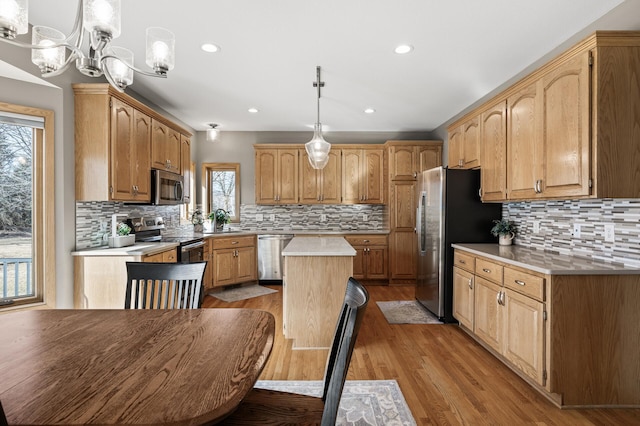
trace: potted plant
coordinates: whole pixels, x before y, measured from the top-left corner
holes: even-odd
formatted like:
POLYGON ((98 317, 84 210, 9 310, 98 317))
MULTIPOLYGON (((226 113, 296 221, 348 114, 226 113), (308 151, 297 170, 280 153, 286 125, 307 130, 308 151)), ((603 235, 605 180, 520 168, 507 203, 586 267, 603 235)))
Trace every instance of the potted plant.
POLYGON ((492 234, 499 237, 499 245, 511 245, 512 241, 516 234, 517 229, 514 222, 508 220, 503 218, 499 220, 494 220, 494 225, 491 231, 492 234))
POLYGON ((222 231, 225 224, 230 223, 231 220, 230 215, 226 210, 222 209, 218 209, 213 212, 209 214, 209 218, 215 225, 215 231, 222 231))

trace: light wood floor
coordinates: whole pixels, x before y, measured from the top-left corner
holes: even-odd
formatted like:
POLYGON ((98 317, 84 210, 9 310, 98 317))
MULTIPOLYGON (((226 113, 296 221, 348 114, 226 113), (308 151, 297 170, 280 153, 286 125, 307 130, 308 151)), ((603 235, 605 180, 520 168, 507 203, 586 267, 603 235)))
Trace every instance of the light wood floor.
MULTIPOLYGON (((527 384, 455 325, 388 325, 375 301, 413 300, 414 288, 410 286, 368 286, 371 298, 357 341, 347 380, 373 380, 396 379, 418 425, 454 425, 458 424, 479 425, 640 425, 640 409, 600 409, 560 410, 543 398, 527 384)), ((322 380, 328 351, 312 350, 292 350, 291 345, 282 335, 282 295, 280 286, 267 286, 276 289, 277 293, 228 304, 207 295, 202 307, 237 307, 262 309, 270 312, 276 317, 276 338, 273 350, 260 379, 267 380, 322 380)))

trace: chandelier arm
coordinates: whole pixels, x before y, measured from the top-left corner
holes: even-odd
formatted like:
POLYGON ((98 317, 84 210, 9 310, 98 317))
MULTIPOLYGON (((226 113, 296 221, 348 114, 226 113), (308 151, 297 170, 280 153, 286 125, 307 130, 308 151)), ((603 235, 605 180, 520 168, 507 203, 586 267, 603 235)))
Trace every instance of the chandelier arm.
MULTIPOLYGON (((101 57, 101 62, 104 62, 104 60, 110 58, 119 60, 124 65, 135 72, 146 76, 162 78, 167 78, 167 74, 158 74, 154 72, 150 72, 139 69, 123 61, 115 55, 110 54, 106 54, 101 57)), ((107 68, 106 66, 103 66, 103 70, 107 68)))

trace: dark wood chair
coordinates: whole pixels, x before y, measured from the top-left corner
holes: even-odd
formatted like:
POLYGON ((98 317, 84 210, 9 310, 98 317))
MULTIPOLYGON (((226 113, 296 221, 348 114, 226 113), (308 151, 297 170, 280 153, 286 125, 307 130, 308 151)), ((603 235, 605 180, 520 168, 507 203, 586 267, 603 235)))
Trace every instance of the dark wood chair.
POLYGON ((127 282, 125 300, 125 309, 181 309, 200 308, 204 299, 203 280, 206 262, 184 263, 126 262, 127 282))
POLYGON ((321 398, 284 392, 254 388, 231 415, 221 423, 228 425, 313 425, 331 426, 335 425, 339 405, 356 339, 369 299, 368 291, 355 279, 349 278, 342 310, 338 319, 336 330, 327 362, 323 386, 323 394, 321 398))
POLYGON ((8 426, 8 421, 5 414, 4 410, 2 406, 2 404, 0 401, 0 426, 8 426))

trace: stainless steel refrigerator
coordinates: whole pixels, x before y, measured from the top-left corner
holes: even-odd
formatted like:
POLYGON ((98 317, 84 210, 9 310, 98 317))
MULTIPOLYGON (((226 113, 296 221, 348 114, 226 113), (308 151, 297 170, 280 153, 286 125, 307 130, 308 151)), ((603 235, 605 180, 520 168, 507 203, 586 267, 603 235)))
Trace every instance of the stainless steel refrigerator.
POLYGON ((438 167, 426 171, 417 177, 417 211, 416 222, 418 261, 416 299, 443 322, 455 322, 452 311, 453 281, 453 254, 452 243, 466 243, 497 242, 496 238, 489 232, 493 225, 492 220, 501 218, 501 203, 482 203, 479 196, 480 182, 480 171, 452 169, 438 167))

